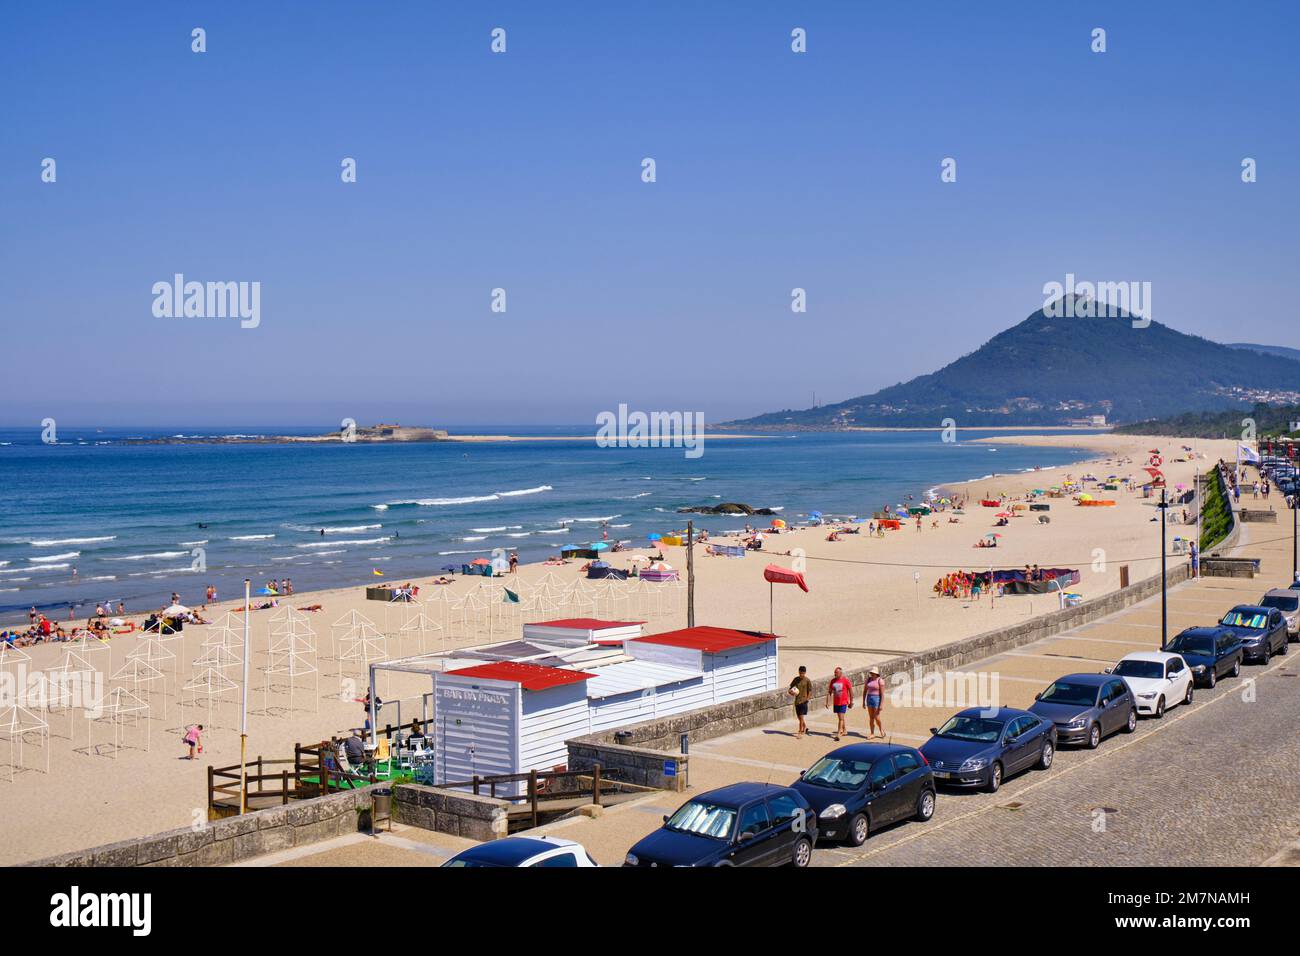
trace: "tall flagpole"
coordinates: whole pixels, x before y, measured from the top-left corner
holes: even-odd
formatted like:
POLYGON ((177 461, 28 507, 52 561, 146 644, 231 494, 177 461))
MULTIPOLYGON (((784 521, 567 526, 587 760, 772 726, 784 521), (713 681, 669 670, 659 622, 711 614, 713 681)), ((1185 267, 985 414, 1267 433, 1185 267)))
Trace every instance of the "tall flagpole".
POLYGON ((251 579, 245 579, 244 631, 243 648, 241 709, 241 743, 240 808, 241 815, 247 812, 247 768, 246 755, 247 733, 247 714, 250 644, 250 629, 251 579))

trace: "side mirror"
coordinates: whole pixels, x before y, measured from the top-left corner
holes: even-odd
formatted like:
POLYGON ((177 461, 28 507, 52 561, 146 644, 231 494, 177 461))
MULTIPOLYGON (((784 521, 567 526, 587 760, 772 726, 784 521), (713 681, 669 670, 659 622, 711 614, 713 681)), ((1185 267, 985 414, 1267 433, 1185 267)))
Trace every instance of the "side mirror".
POLYGON ((939 733, 938 729, 934 727, 929 728, 931 734, 937 736, 939 733))
POLYGON ((1035 693, 1034 698, 1037 701, 1041 699, 1041 692, 1039 693, 1035 693))
POLYGON ((757 835, 754 831, 748 831, 741 833, 739 839, 743 842, 753 840, 757 835))
POLYGON ((669 821, 670 818, 669 815, 663 815, 662 819, 665 824, 669 821))
POLYGON ((1112 668, 1107 668, 1103 669, 1102 673, 1107 674, 1113 673, 1112 672, 1112 668))
POLYGON ((1011 735, 1006 738, 1005 744, 1008 746, 1012 746, 1016 744, 1019 739, 1018 735, 1011 735))

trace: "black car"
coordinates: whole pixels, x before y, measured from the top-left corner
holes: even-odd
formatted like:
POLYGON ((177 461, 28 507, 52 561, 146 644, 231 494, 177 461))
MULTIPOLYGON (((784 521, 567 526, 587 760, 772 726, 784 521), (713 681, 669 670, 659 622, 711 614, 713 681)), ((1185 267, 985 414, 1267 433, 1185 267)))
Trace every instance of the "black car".
POLYGON ((915 749, 901 745, 864 743, 843 746, 823 756, 792 785, 807 801, 817 815, 819 837, 844 841, 859 847, 871 833, 892 823, 909 818, 927 822, 935 810, 935 782, 925 758, 915 749))
POLYGON ((936 781, 941 784, 959 787, 980 787, 996 793, 1006 776, 1035 766, 1048 770, 1054 758, 1058 730, 1052 721, 1026 711, 1005 707, 996 709, 968 708, 951 717, 942 727, 931 729, 932 737, 919 750, 929 762, 936 781))
POLYGON ((1213 688, 1223 675, 1239 677, 1244 654, 1240 641, 1234 632, 1226 628, 1216 627, 1194 627, 1183 630, 1167 645, 1166 650, 1180 654, 1192 669, 1195 682, 1213 688))
POLYGON ((1035 696, 1035 703, 1029 708, 1030 712, 1054 723, 1059 743, 1081 743, 1095 749, 1103 737, 1122 729, 1131 734, 1137 728, 1137 703, 1127 683, 1121 678, 1106 674, 1078 673, 1058 678, 1045 690, 1035 696))
POLYGON ((1280 609, 1257 605, 1243 605, 1236 606, 1226 613, 1220 622, 1220 626, 1236 635, 1241 643, 1244 660, 1265 663, 1275 654, 1284 654, 1287 650, 1287 622, 1280 609))
POLYGON ((808 865, 818 833, 816 815, 805 798, 793 788, 746 781, 698 795, 665 819, 662 827, 639 841, 628 853, 623 866, 650 867, 765 866, 791 865, 802 868, 808 865))

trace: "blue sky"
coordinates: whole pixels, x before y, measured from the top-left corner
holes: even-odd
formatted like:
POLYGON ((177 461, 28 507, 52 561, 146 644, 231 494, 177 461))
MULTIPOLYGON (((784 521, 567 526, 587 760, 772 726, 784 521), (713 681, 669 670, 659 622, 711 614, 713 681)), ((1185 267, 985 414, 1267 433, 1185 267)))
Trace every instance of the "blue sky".
POLYGON ((1294 294, 1300 154, 1294 111, 1300 79, 1291 54, 1300 19, 1296 3, 384 3, 9 4, 0 9, 0 303, 7 374, 0 386, 0 424, 270 424, 384 420, 416 422, 585 422, 616 406, 704 411, 709 421, 856 396, 940 367, 1039 308, 1043 283, 1064 278, 1152 282, 1154 319, 1212 339, 1297 345, 1294 294), (234 320, 155 318, 151 286, 179 272, 194 280, 262 282, 260 327, 242 330, 234 320), (791 288, 807 289, 808 313, 790 313, 791 288), (358 183, 339 181, 343 156, 358 160, 358 183), (790 52, 791 28, 807 29, 808 53, 790 52), (1240 161, 1256 158, 1260 181, 1242 184, 1240 161), (507 29, 507 53, 489 52, 492 28, 507 29), (942 158, 957 159, 958 182, 940 183, 942 158), (206 28, 208 52, 191 53, 190 30, 206 28), (492 288, 507 289, 507 313, 489 311, 492 288), (1107 29, 1107 53, 1090 52, 1092 28, 1107 29), (42 158, 56 158, 58 182, 41 183, 42 158), (645 156, 656 159, 658 182, 640 181, 645 156))

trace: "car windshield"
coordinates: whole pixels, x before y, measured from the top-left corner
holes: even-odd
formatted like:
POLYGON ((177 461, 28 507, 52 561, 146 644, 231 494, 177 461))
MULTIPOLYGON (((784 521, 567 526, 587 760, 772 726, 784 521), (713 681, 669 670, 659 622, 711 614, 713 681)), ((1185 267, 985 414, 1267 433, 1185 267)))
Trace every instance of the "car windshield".
POLYGON ((1262 613, 1234 611, 1226 613, 1221 622, 1224 626, 1229 626, 1256 629, 1263 629, 1267 627, 1267 615, 1262 613))
POLYGON ((1208 637, 1180 634, 1168 645, 1168 649, 1175 652, 1208 655, 1214 654, 1213 640, 1208 637))
POLYGON ((949 719, 938 731, 938 736, 946 738, 974 742, 993 742, 998 739, 1003 727, 1003 722, 986 718, 959 715, 949 719))
POLYGON ((1112 672, 1115 676, 1148 679, 1158 679, 1164 677, 1164 665, 1158 661, 1138 660, 1121 660, 1112 672))
POLYGON ((680 808, 665 822, 665 828, 723 840, 729 838, 737 812, 735 808, 721 806, 704 801, 692 800, 680 808))
POLYGON ((1288 596, 1274 595, 1266 596, 1261 603, 1262 607, 1275 608, 1287 612, 1292 612, 1300 608, 1300 593, 1295 596, 1288 596))
POLYGON ((819 760, 803 777, 804 781, 816 785, 848 790, 858 789, 863 785, 870 771, 870 762, 826 756, 819 760))
POLYGON ((1076 706, 1094 706, 1097 698, 1097 689, 1096 685, 1065 682, 1058 681, 1049 686, 1040 696, 1039 700, 1046 703, 1076 706))

